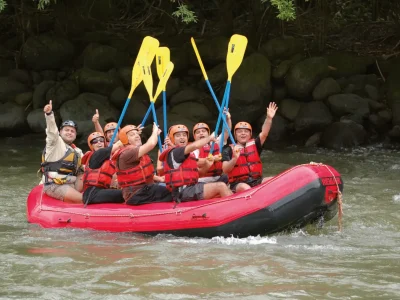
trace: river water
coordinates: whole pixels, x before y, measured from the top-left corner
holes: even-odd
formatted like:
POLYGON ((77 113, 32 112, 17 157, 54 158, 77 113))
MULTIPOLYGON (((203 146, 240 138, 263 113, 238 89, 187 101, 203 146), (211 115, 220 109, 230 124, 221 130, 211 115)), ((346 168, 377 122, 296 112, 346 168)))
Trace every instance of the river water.
POLYGON ((378 146, 363 148, 347 152, 333 152, 325 150, 305 150, 294 148, 278 151, 265 151, 263 158, 265 165, 265 175, 272 175, 283 171, 292 166, 312 161, 325 163, 333 166, 342 174, 344 182, 344 208, 343 231, 338 233, 337 216, 320 229, 311 226, 298 231, 266 237, 196 239, 167 236, 148 237, 126 233, 112 233, 65 229, 44 229, 26 222, 25 205, 27 194, 38 181, 36 174, 44 141, 43 137, 27 136, 2 140, 3 150, 0 157, 1 180, 0 191, 0 299, 281 299, 400 299, 400 152, 378 146))

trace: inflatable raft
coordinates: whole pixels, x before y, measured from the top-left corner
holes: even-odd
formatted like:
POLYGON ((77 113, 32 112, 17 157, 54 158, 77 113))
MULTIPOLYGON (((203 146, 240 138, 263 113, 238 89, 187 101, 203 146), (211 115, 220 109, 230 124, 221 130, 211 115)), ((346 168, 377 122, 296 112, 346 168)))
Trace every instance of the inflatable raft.
POLYGON ((45 228, 77 228, 117 232, 129 232, 149 234, 172 234, 177 236, 200 237, 229 236, 242 237, 268 234, 300 227, 323 219, 327 222, 337 214, 338 190, 343 191, 343 182, 338 172, 333 168, 327 165, 311 163, 293 167, 262 184, 249 190, 228 197, 222 198, 181 203, 175 206, 175 203, 159 203, 136 206, 128 206, 124 204, 98 204, 85 206, 78 204, 68 204, 52 198, 42 193, 42 185, 36 186, 30 193, 27 199, 27 222, 38 224, 45 228))

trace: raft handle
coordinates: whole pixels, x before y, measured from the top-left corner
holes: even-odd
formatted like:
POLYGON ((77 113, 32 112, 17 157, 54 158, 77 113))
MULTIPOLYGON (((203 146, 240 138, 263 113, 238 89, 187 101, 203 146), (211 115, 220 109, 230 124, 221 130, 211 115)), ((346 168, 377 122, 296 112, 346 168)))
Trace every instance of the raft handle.
POLYGON ((204 213, 200 216, 199 216, 195 214, 192 215, 192 219, 208 219, 207 215, 208 214, 204 213))
POLYGON ((66 220, 63 220, 60 218, 58 219, 59 223, 71 223, 71 219, 70 218, 66 220))

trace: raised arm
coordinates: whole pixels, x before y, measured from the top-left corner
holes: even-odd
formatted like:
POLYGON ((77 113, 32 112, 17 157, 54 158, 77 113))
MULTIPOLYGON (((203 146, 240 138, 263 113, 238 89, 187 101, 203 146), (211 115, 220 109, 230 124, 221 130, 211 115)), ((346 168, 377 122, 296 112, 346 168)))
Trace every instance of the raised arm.
POLYGON ((259 133, 261 145, 263 145, 267 138, 272 125, 272 119, 273 119, 278 108, 275 102, 271 102, 268 107, 267 110, 266 118, 262 127, 262 130, 260 134, 259 133))
POLYGON ((102 133, 104 136, 104 134, 101 124, 99 122, 99 118, 100 118, 99 114, 98 109, 96 109, 96 113, 94 114, 92 118, 92 122, 94 123, 95 131, 98 132, 102 133))
POLYGON ((141 146, 140 146, 139 150, 138 155, 139 158, 151 151, 156 146, 158 141, 158 137, 161 132, 161 131, 155 123, 153 123, 153 129, 152 134, 149 138, 146 143, 141 146))
POLYGON ((234 167, 236 164, 238 157, 239 159, 240 153, 239 146, 235 145, 233 150, 232 151, 232 158, 228 161, 223 161, 222 166, 223 173, 227 174, 232 171, 234 167))
MULTIPOLYGON (((53 111, 52 110, 52 100, 50 100, 48 104, 44 107, 45 118, 46 122, 46 149, 47 147, 48 146, 53 145, 57 142, 59 135, 59 130, 58 130, 53 111)), ((47 148, 46 151, 47 153, 47 148)))
POLYGON ((189 144, 185 147, 184 154, 186 155, 194 151, 195 150, 200 148, 212 141, 216 141, 214 134, 211 134, 209 137, 200 139, 190 144, 189 144))

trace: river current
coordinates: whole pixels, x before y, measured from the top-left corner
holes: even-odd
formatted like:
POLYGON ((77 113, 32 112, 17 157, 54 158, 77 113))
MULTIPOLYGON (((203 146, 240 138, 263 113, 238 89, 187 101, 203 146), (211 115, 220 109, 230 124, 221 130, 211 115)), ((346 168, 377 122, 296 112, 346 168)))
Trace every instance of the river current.
POLYGON ((3 150, 0 157, 0 204, 0 299, 282 299, 400 299, 400 152, 379 145, 347 151, 337 152, 319 149, 300 149, 295 147, 277 151, 265 151, 263 155, 265 175, 275 175, 295 165, 311 162, 320 162, 331 165, 341 173, 344 183, 344 202, 343 231, 339 233, 337 217, 326 223, 322 229, 310 226, 294 232, 277 234, 265 237, 255 236, 240 239, 215 237, 211 239, 193 238, 180 238, 165 235, 150 237, 128 233, 112 233, 70 229, 43 229, 26 221, 26 196, 39 181, 36 175, 44 142, 44 137, 24 136, 26 137, 2 139, 3 150))

